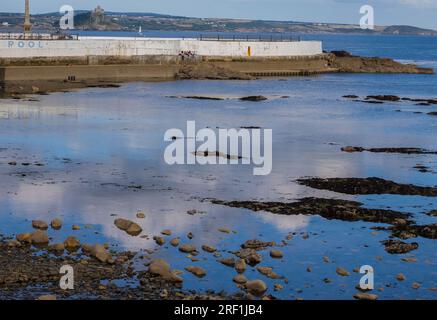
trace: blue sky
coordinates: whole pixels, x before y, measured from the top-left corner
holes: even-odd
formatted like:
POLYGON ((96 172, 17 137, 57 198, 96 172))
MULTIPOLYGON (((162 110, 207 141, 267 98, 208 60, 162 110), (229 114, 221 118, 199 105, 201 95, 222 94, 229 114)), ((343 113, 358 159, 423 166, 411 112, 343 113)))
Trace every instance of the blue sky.
MULTIPOLYGON (((360 18, 359 9, 362 5, 371 4, 375 9, 375 22, 379 25, 409 25, 437 29, 437 0, 31 0, 31 12, 36 13, 58 11, 61 5, 68 4, 77 9, 91 9, 99 4, 109 11, 123 11, 150 12, 197 17, 211 17, 286 20, 319 22, 358 23, 360 18)), ((23 11, 24 0, 2 0, 0 11, 13 12, 23 11)))

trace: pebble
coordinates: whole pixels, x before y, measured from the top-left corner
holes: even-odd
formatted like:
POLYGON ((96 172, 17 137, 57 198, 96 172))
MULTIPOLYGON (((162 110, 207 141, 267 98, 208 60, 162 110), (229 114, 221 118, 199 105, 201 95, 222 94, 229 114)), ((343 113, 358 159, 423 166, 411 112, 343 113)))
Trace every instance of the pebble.
POLYGON ((166 242, 164 238, 159 236, 154 236, 153 239, 157 244, 161 246, 165 244, 165 242, 166 242))
POLYGON ((203 245, 202 248, 202 250, 206 251, 204 252, 213 253, 217 251, 217 249, 215 247, 207 245, 203 245))
POLYGON ((422 285, 416 282, 415 281, 412 285, 412 288, 415 289, 419 289, 421 286, 422 285))
POLYGON ((236 275, 233 279, 234 282, 238 284, 243 284, 247 283, 248 280, 247 279, 243 274, 240 274, 236 275))
POLYGON ((227 258, 219 260, 219 262, 229 267, 235 267, 235 263, 236 263, 234 258, 227 258))
POLYGON ((360 293, 356 293, 353 297, 358 300, 368 300, 373 301, 378 299, 378 296, 374 294, 365 293, 359 292, 360 293))
POLYGON ((336 273, 341 276, 346 277, 346 276, 350 276, 350 274, 346 269, 339 267, 336 269, 336 273))
POLYGON ((271 250, 270 253, 270 255, 272 258, 279 259, 283 258, 283 252, 279 250, 271 250))
POLYGON ((174 247, 175 247, 179 246, 180 242, 180 239, 178 238, 173 238, 170 242, 170 244, 174 247))
POLYGON ((283 286, 280 284, 274 284, 274 291, 279 291, 283 289, 283 286))
POLYGON ((232 231, 230 229, 226 228, 219 228, 218 231, 223 233, 230 234, 232 231))
POLYGON ((399 281, 405 281, 406 279, 405 275, 401 273, 399 273, 398 275, 397 273, 396 279, 399 281))
POLYGON ((146 217, 144 213, 142 212, 138 212, 136 215, 137 218, 140 219, 144 219, 146 217))
POLYGON ((161 234, 167 236, 171 236, 172 235, 172 231, 168 229, 161 231, 161 234))

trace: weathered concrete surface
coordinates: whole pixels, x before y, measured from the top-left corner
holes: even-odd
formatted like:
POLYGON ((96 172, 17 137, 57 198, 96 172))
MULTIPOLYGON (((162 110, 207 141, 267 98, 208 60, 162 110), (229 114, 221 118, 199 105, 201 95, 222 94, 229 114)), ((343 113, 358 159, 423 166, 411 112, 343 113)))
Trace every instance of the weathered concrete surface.
POLYGON ((224 41, 188 39, 154 38, 131 38, 97 37, 79 37, 79 40, 0 40, 0 58, 24 58, 47 57, 75 57, 98 56, 116 56, 120 57, 148 55, 161 55, 178 56, 182 51, 191 52, 198 56, 243 57, 251 56, 256 57, 270 57, 303 56, 322 54, 322 43, 318 41, 299 41, 295 42, 287 41, 282 42, 268 41, 224 41))

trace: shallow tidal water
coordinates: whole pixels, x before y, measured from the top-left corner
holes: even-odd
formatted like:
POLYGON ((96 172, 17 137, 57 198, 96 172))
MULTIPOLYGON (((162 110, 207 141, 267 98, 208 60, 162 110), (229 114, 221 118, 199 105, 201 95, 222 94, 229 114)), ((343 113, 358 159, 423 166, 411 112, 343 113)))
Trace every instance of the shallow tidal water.
MULTIPOLYGON (((31 230, 31 219, 41 219, 47 221, 60 216, 66 226, 60 231, 48 230, 55 243, 73 234, 84 243, 110 243, 113 250, 135 250, 145 255, 144 250, 158 247, 151 238, 165 229, 172 229, 173 235, 200 248, 203 243, 217 247, 224 258, 247 240, 258 239, 280 243, 289 233, 294 233, 293 239, 279 249, 284 252, 284 259, 274 260, 264 250, 262 266, 274 267, 274 271, 288 279, 288 284, 281 280, 269 280, 250 267, 246 275, 249 279, 263 279, 268 285, 270 294, 282 299, 352 299, 361 275, 351 272, 364 264, 375 268, 375 293, 382 299, 435 299, 437 283, 437 255, 435 240, 417 238, 420 248, 406 255, 389 255, 380 242, 389 238, 389 233, 370 229, 374 223, 329 221, 317 216, 284 216, 214 205, 201 199, 277 201, 288 202, 309 196, 355 199, 372 208, 386 208, 413 213, 418 223, 435 223, 437 219, 424 214, 437 208, 436 198, 412 196, 349 196, 300 186, 293 181, 302 177, 378 177, 398 182, 429 186, 436 185, 437 161, 435 155, 413 155, 358 153, 350 154, 339 151, 342 146, 351 145, 370 147, 420 147, 437 151, 437 125, 435 117, 414 111, 436 111, 435 107, 417 106, 410 102, 373 105, 343 99, 342 95, 394 94, 407 97, 436 98, 436 76, 416 75, 332 75, 250 81, 192 81, 126 84, 119 88, 104 89, 98 88, 35 97, 40 101, 0 100, 0 234, 10 235, 31 230), (273 172, 265 177, 253 176, 251 165, 223 166, 168 166, 163 159, 163 152, 168 143, 163 140, 165 130, 172 128, 186 129, 186 120, 195 120, 197 128, 238 128, 242 126, 256 126, 273 129, 273 172), (131 237, 114 227, 114 215, 137 221, 150 238, 131 237), (169 98, 169 96, 199 95, 229 97, 224 101, 204 101, 169 98), (269 97, 265 102, 243 102, 236 98, 253 94, 269 97), (352 273, 349 277, 338 277, 335 269, 340 266, 352 273), (419 163, 432 169, 424 174, 414 168, 419 163), (228 228, 236 232, 229 234, 219 233, 218 228, 228 228), (285 289, 274 293, 272 286, 281 283, 285 289), (398 273, 405 274, 406 280, 399 283, 395 278, 398 273), (135 219, 138 211, 146 212, 146 219, 135 219), (414 256, 416 263, 403 262, 402 258, 414 256), (71 224, 81 225, 81 231, 71 231, 71 224), (193 209, 204 212, 193 216, 186 213, 193 209), (412 289, 413 282, 421 283, 421 289, 412 289), (191 241, 186 236, 190 231, 195 235, 191 241), (17 166, 7 165, 11 161, 19 162, 17 166), (330 263, 323 262, 324 256, 329 257, 330 263), (324 283, 326 277, 333 282, 324 283)), ((232 279, 236 271, 219 263, 215 257, 200 250, 199 262, 193 262, 167 242, 152 257, 164 257, 173 268, 183 270, 189 264, 206 268, 207 276, 201 280, 184 271, 184 290, 239 292, 232 279)), ((136 268, 143 269, 145 260, 137 259, 136 268)))

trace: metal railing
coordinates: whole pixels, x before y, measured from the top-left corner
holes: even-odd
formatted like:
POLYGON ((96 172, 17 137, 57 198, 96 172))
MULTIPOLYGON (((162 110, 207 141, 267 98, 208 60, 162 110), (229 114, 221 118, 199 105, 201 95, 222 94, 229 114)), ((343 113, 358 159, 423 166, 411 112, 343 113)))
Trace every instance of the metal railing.
POLYGON ((79 36, 78 35, 66 34, 56 34, 34 33, 0 33, 0 40, 78 40, 79 36))
POLYGON ((274 35, 225 35, 221 34, 213 35, 207 34, 209 35, 203 35, 201 34, 198 38, 198 40, 203 41, 240 41, 253 42, 297 42, 301 41, 301 36, 292 37, 294 36, 274 35))

